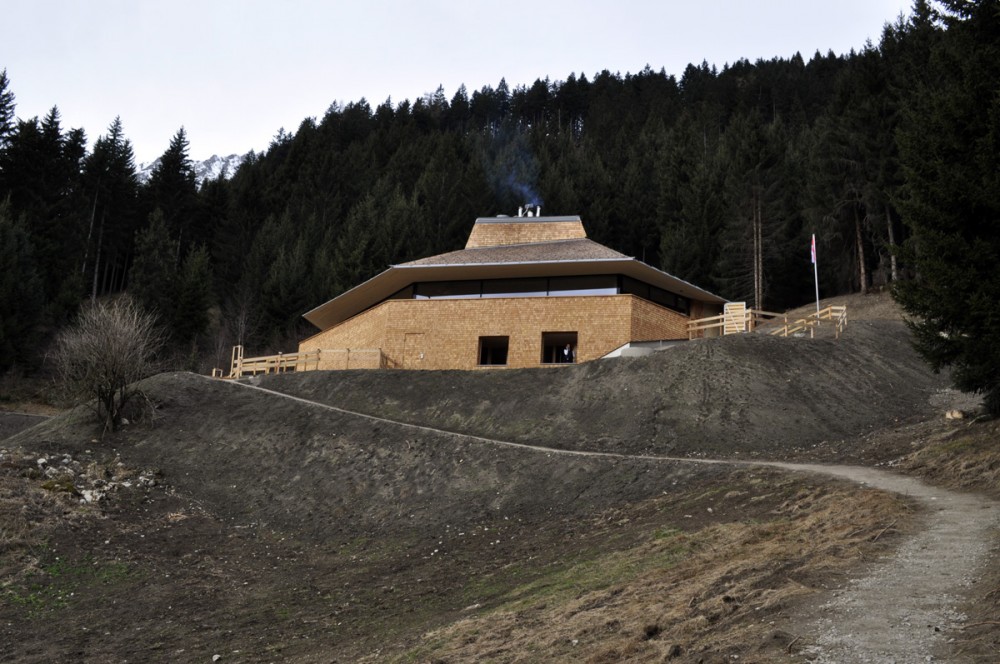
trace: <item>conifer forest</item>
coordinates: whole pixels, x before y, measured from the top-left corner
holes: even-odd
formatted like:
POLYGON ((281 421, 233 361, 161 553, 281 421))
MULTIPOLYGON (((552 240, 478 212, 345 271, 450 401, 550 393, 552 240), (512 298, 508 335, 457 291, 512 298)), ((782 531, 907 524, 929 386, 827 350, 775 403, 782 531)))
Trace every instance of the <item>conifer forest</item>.
POLYGON ((202 369, 228 362, 230 346, 242 342, 251 354, 293 349, 312 330, 301 314, 397 263, 461 248, 476 217, 515 213, 521 204, 540 204, 545 215, 580 215, 592 239, 732 300, 775 312, 803 304, 815 297, 809 238, 816 233, 821 297, 892 287, 906 308, 930 326, 915 336, 935 366, 954 364, 963 352, 984 353, 1000 369, 995 313, 972 316, 977 306, 995 311, 1000 287, 1000 2, 916 1, 909 15, 885 26, 877 42, 846 54, 820 52, 714 66, 704 62, 675 73, 648 66, 640 72, 545 72, 532 84, 473 82, 447 93, 442 87, 415 100, 332 104, 322 117, 305 119, 292 131, 279 130, 265 152, 250 154, 236 172, 197 184, 185 129, 179 128, 147 181, 139 182, 126 121, 115 117, 93 144, 81 129, 63 127, 56 105, 45 117, 18 118, 15 81, 0 73, 0 371, 37 371, 56 332, 89 300, 127 292, 157 315, 170 337, 177 367, 202 369), (939 333, 960 331, 993 339, 992 348, 942 347, 939 333))

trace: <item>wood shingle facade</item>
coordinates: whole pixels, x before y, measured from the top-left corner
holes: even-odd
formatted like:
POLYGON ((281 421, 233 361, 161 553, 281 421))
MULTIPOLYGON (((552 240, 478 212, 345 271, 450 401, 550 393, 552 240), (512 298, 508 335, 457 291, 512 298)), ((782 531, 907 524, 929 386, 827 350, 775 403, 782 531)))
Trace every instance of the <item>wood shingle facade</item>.
POLYGON ((322 350, 319 369, 392 367, 410 369, 467 369, 544 366, 598 359, 631 343, 687 338, 687 321, 721 312, 724 299, 588 239, 579 216, 560 217, 501 217, 477 219, 465 249, 394 266, 304 315, 321 332, 301 342, 299 352, 322 350))

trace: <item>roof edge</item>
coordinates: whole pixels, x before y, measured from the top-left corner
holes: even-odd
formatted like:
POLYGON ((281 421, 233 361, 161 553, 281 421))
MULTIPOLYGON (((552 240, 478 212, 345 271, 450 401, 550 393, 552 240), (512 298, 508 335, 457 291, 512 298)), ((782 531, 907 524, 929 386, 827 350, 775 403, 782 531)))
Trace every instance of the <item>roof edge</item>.
POLYGON ((582 223, 582 218, 577 215, 571 215, 567 216, 547 216, 525 217, 510 217, 506 216, 490 217, 480 217, 475 220, 476 224, 482 223, 486 224, 495 223, 539 223, 562 222, 578 222, 582 223))

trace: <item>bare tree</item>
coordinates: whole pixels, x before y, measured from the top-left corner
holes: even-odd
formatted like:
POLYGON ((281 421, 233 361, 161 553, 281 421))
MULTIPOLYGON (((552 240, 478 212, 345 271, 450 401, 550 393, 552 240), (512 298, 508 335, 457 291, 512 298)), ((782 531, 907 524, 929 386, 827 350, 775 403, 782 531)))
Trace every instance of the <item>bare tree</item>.
POLYGON ((112 300, 95 302, 84 308, 73 325, 61 333, 57 339, 56 360, 59 371, 71 392, 87 398, 96 398, 95 410, 104 425, 105 431, 114 430, 120 426, 125 406, 139 391, 133 384, 155 372, 154 360, 164 341, 164 337, 157 325, 155 316, 146 312, 130 297, 123 296, 112 300))

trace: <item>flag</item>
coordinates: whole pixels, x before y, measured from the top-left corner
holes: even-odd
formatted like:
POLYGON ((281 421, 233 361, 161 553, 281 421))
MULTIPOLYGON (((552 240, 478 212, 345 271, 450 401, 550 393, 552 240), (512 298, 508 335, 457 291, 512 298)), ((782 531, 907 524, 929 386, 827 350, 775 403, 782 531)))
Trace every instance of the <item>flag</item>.
POLYGON ((811 243, 811 260, 812 264, 816 264, 817 260, 816 247, 816 242, 815 235, 813 233, 811 243))

